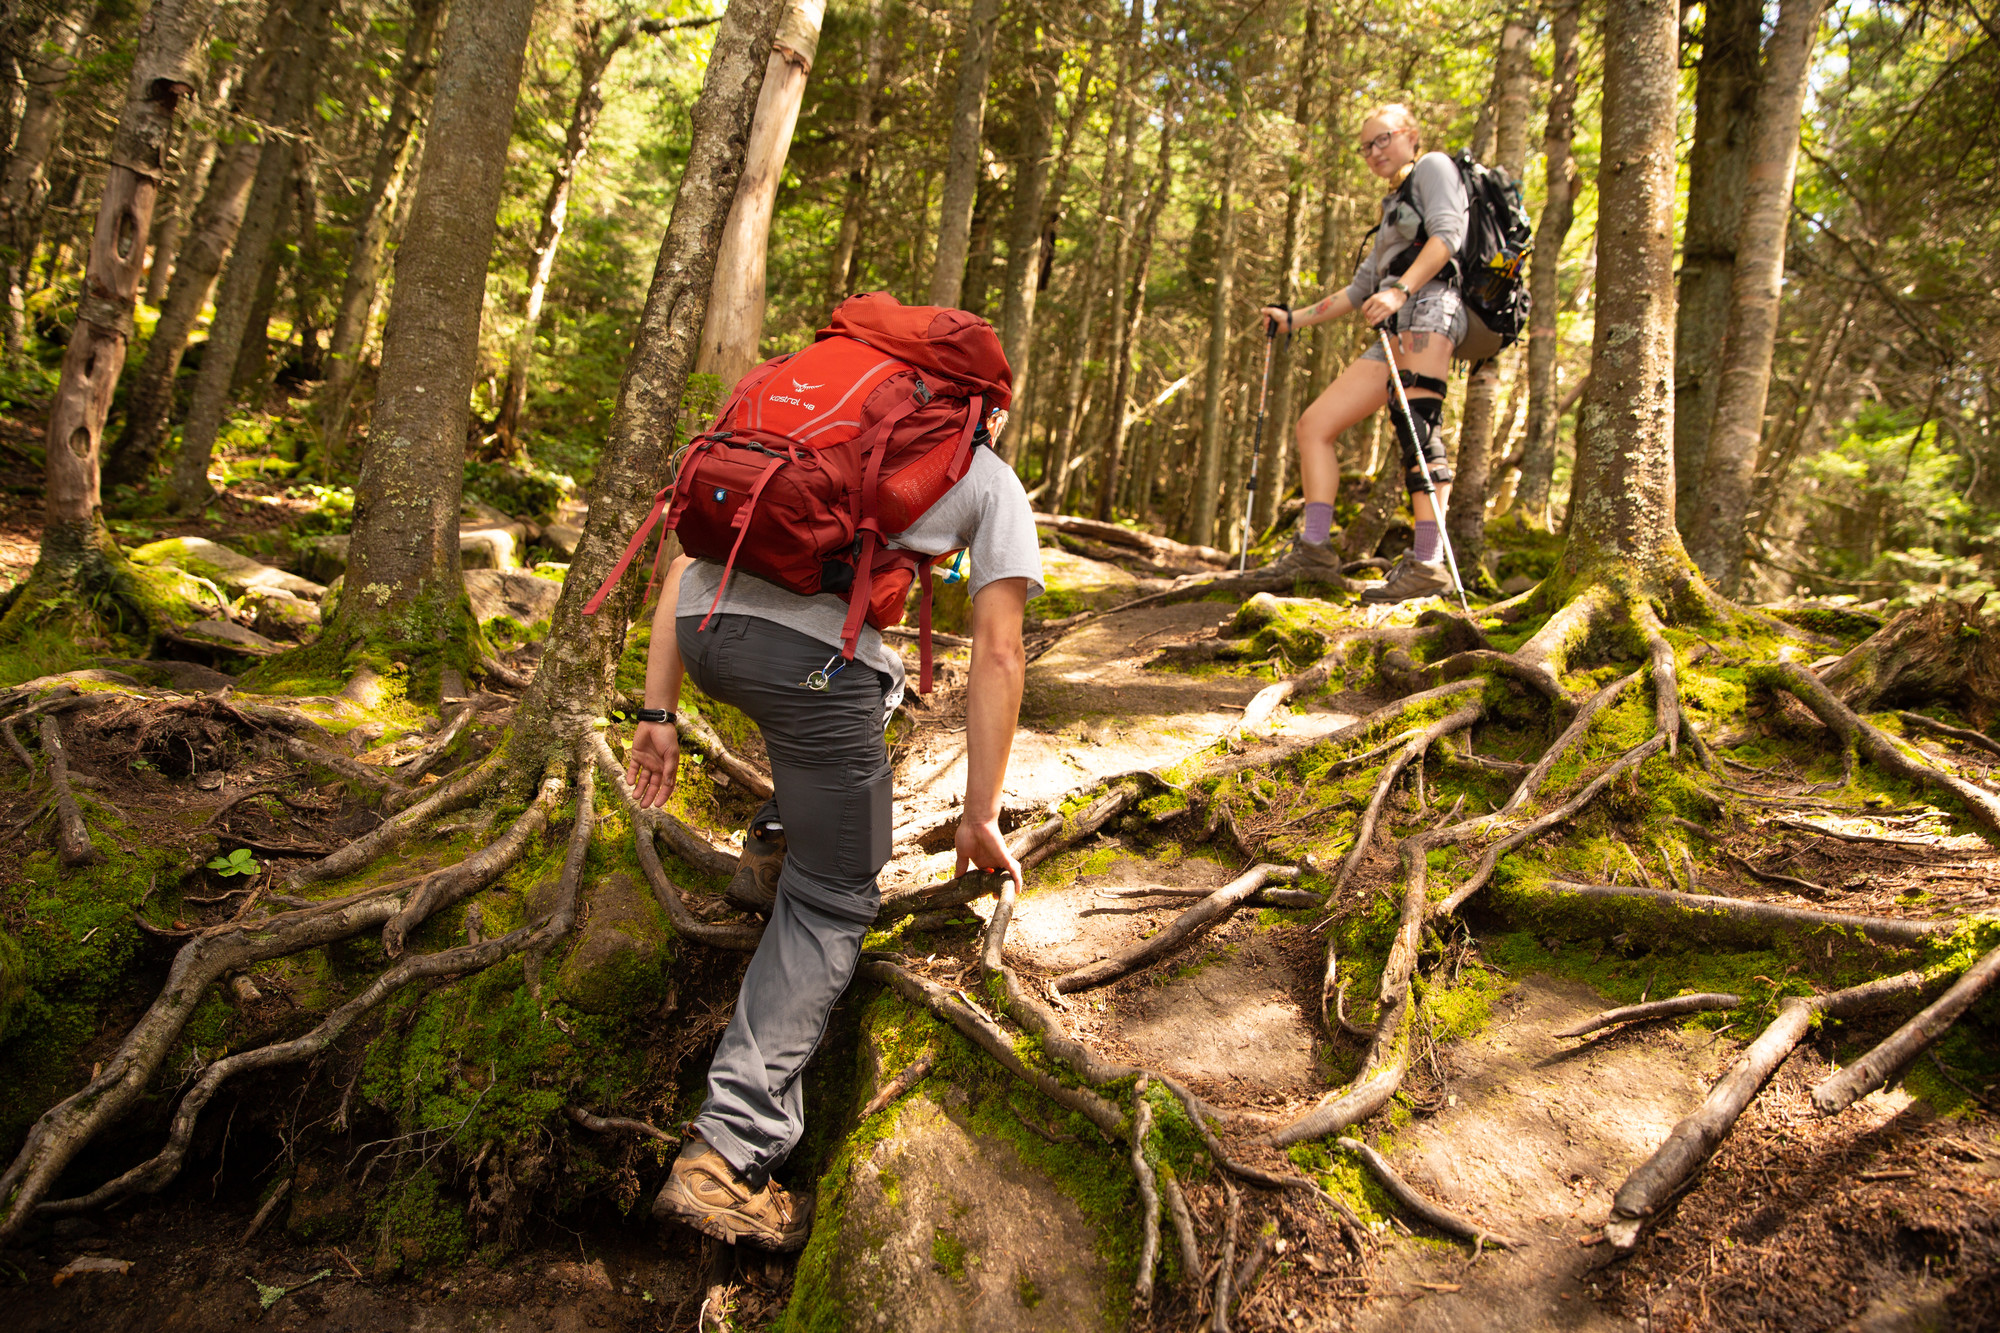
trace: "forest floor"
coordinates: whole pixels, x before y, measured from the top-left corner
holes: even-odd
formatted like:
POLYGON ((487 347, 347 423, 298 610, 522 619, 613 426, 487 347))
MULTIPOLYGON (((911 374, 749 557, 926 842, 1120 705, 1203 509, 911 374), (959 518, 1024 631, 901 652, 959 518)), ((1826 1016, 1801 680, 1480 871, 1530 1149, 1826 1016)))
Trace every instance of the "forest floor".
MULTIPOLYGON (((1560 939, 1534 921, 1477 909, 1443 940, 1439 1005, 1395 1104, 1362 1132, 1421 1193, 1523 1246, 1481 1251, 1409 1226, 1356 1167, 1312 1144, 1285 1155, 1232 1138, 1232 1150, 1268 1169, 1306 1168, 1351 1199, 1368 1227, 1360 1255, 1309 1200, 1249 1189, 1239 1257, 1261 1236, 1284 1243, 1236 1312, 1236 1328, 1414 1330, 1922 1329, 2000 1325, 2000 1139, 1986 1110, 1995 1094, 1957 1046, 1836 1120, 1820 1120, 1803 1096, 1826 1068, 1894 1026, 1859 1022, 1807 1039, 1696 1182, 1629 1258, 1602 1242, 1612 1195, 1759 1029, 1799 957, 1751 952, 1712 967, 1747 988, 1740 1010, 1565 1039, 1551 1034, 1602 1009, 1690 981, 1711 961, 1624 935, 1560 939)), ((646 1219, 667 1155, 653 1146, 610 1146, 554 1115, 541 1159, 590 1182, 507 1205, 474 1161, 471 1204, 512 1219, 501 1243, 428 1252, 403 1217, 362 1207, 363 1156, 470 1154, 356 1102, 363 1054, 297 1076, 249 1083, 211 1108, 182 1178, 166 1193, 52 1225, 0 1260, 14 1323, 29 1329, 214 1329, 257 1321, 283 1330, 690 1328, 710 1287, 727 1289, 737 1327, 834 1327, 787 1303, 797 1261, 708 1254, 691 1231, 646 1219), (245 1229, 279 1177, 301 1182, 291 1202, 250 1240, 245 1229)), ((845 1268, 885 1329, 1191 1327, 1197 1316, 1184 1284, 1164 1288, 1150 1315, 1131 1311, 1131 1174, 1044 1101, 941 1061, 880 1130, 852 1137, 835 1162, 843 1112, 909 1061, 910 1032, 858 983, 832 1026, 859 1049, 859 1074, 820 1068, 807 1096, 822 1126, 794 1162, 793 1187, 841 1180, 805 1263, 819 1293, 845 1268)), ((1326 932, 1394 910, 1396 854, 1384 837, 1323 910, 1245 909, 1134 976, 1057 1002, 1064 1028, 1102 1053, 1175 1077, 1246 1126, 1291 1118, 1353 1071, 1357 1040, 1321 1019, 1326 932)), ((225 845, 304 854, 373 826, 370 806, 337 781, 290 789, 298 805, 251 804, 211 826, 225 802, 291 771, 273 750, 199 716, 167 734, 71 724, 70 753, 148 887, 104 918, 125 927, 165 873, 190 876, 146 935, 127 930, 118 985, 103 984, 95 1030, 54 1064, 8 1067, 22 1042, 0 1043, 9 1153, 31 1114, 89 1075, 162 981, 179 929, 227 920, 240 903, 197 869, 225 845)), ((1005 798, 1010 828, 1104 778, 1172 766, 1231 739, 1248 702, 1283 671, 1207 651, 1234 633, 1235 602, 1188 601, 1104 615, 1037 646, 1005 798)), ((2000 907, 2000 857, 1945 812, 1871 795, 1837 807, 1799 794, 1810 777, 1777 711, 1745 732, 1735 781, 1764 816, 1713 830, 1717 850, 1785 869, 1811 896, 1740 872, 1721 854, 1687 875, 1701 893, 1882 916, 1947 919, 2000 907)), ((1329 813, 1251 769, 1257 813, 1228 828, 1131 818, 1035 868, 1015 913, 1007 957, 1038 984, 1145 940, 1252 862, 1324 853, 1329 813)), ((885 887, 949 877, 951 825, 963 783, 962 651, 945 650, 938 694, 908 703, 895 729, 897 850, 885 887)), ((742 958, 690 947, 673 952, 666 998, 629 1030, 637 1068, 618 1113, 678 1131, 727 1010, 742 958)), ((8 933, 31 939, 54 901, 37 789, 0 778, 0 900, 8 933)), ((984 899, 956 924, 899 927, 890 940, 922 977, 974 989, 984 899)), ((1165 585, 1147 572, 1051 544, 1046 550, 1063 611, 1111 606, 1165 585)), ((236 997, 224 1044, 299 1029, 326 1004, 296 973, 257 973, 258 998, 236 997)), ((201 523, 150 532, 234 541, 296 521, 275 487, 223 502, 201 523)), ((1383 702, 1365 687, 1303 701, 1262 728, 1280 740, 1331 734, 1383 702)), ((72 1169, 94 1183, 151 1150, 167 1108, 154 1102, 72 1169)), ((724 780, 684 791, 681 812, 723 846, 755 801, 724 780)), ((1630 801, 1550 837, 1646 849, 1643 808, 1630 801)), ((1488 790, 1438 776, 1392 796, 1392 822, 1405 830, 1437 817, 1430 805, 1488 790)), ((512 695, 489 687, 449 768, 476 761, 504 731, 512 695)), ((25 482, 0 514, 0 561, 32 562, 36 519, 25 482)), ((1197 1232, 1213 1247, 1226 1214, 1220 1177, 1198 1170, 1185 1179, 1197 1232)), ((1326 609, 1316 628, 1411 623, 1424 607, 1326 609)), ((222 658, 174 669, 187 696, 218 689, 241 663, 222 658)), ((350 739, 366 763, 410 741, 363 726, 350 739)), ((762 763, 756 736, 710 710, 744 760, 762 763)), ((420 845, 395 860, 405 876, 444 854, 420 845)), ((1607 876, 1652 881, 1642 861, 1611 865, 1607 876)), ((1991 755, 1950 759, 1989 778, 1991 755)))

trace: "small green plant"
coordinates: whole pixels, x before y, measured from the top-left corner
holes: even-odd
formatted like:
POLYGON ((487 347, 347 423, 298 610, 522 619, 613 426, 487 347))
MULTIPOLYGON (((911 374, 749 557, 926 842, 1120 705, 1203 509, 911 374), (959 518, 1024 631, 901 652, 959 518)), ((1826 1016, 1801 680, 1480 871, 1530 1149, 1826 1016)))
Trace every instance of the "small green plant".
POLYGON ((226 856, 219 855, 207 863, 207 868, 215 871, 224 877, 258 874, 262 868, 248 848, 237 848, 226 856))

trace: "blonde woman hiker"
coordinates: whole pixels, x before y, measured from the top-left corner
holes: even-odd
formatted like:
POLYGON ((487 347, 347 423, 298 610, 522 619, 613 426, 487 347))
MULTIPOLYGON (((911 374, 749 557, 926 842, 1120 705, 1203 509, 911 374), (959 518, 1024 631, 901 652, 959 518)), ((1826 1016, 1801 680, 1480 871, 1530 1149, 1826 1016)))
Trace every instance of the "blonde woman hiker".
MULTIPOLYGON (((1357 311, 1372 329, 1390 321, 1416 432, 1393 411, 1416 523, 1414 546, 1391 571, 1387 580, 1362 595, 1369 602, 1397 602, 1431 595, 1451 587, 1451 575, 1442 558, 1440 516, 1423 490, 1419 452, 1429 465, 1440 505, 1448 508, 1452 474, 1438 430, 1449 362, 1468 325, 1455 280, 1454 257, 1466 238, 1470 202, 1459 169, 1446 153, 1422 151, 1421 129, 1407 106, 1391 103, 1372 109, 1360 128, 1358 149, 1371 172, 1391 185, 1373 247, 1344 290, 1298 310, 1266 305, 1260 313, 1267 325, 1293 332, 1357 311)), ((1309 578, 1337 575, 1342 557, 1330 542, 1339 478, 1338 441, 1343 432, 1385 406, 1391 394, 1387 364, 1379 341, 1343 371, 1301 416, 1296 429, 1305 502, 1300 532, 1291 550, 1268 567, 1271 572, 1309 578)))

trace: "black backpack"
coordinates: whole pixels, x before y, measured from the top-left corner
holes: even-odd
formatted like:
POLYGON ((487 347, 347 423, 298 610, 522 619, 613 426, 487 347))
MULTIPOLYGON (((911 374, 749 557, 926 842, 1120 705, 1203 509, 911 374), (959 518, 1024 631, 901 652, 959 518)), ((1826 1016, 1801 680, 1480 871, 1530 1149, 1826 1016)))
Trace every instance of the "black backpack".
MULTIPOLYGON (((1475 161, 1467 149, 1453 156, 1468 198, 1467 238, 1446 273, 1458 288, 1469 315, 1467 335, 1456 350, 1460 360, 1488 360, 1518 340, 1527 323, 1531 302, 1522 271, 1533 244, 1532 229, 1519 185, 1501 171, 1475 161)), ((1429 236, 1421 221, 1415 239, 1387 265, 1391 274, 1398 276, 1412 264, 1429 236)), ((1408 179, 1397 190, 1397 199, 1411 204, 1408 179)), ((1364 237, 1364 246, 1379 228, 1379 224, 1364 237)))

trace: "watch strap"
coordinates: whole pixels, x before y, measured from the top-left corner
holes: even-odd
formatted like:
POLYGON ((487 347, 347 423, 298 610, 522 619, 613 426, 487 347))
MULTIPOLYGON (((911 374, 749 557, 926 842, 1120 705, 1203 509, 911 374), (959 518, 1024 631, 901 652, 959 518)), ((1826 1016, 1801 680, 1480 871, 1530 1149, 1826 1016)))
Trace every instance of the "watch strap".
POLYGON ((654 723, 659 724, 676 722, 677 714, 671 710, 656 708, 640 707, 637 712, 637 720, 642 723, 654 723))

